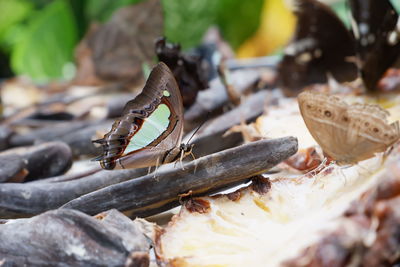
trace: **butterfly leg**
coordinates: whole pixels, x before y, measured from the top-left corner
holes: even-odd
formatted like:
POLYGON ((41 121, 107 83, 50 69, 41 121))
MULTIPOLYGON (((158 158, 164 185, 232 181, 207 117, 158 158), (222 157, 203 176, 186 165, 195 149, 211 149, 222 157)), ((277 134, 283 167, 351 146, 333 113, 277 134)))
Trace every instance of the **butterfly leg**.
POLYGON ((312 177, 316 175, 320 172, 326 167, 327 167, 326 162, 327 164, 327 159, 325 156, 324 158, 320 164, 315 168, 305 175, 309 175, 309 173, 312 177))
POLYGON ((195 162, 195 166, 193 174, 195 174, 197 169, 197 162, 195 162))
POLYGON ((391 146, 391 147, 384 152, 382 156, 382 160, 381 164, 383 165, 386 161, 389 156, 394 149, 394 145, 391 146))
POLYGON ((315 179, 313 183, 314 184, 315 184, 317 180, 316 176, 320 173, 326 168, 330 166, 326 164, 328 160, 327 157, 324 157, 324 158, 320 164, 315 168, 306 174, 304 175, 309 176, 310 176, 315 179))
POLYGON ((194 160, 196 160, 196 158, 191 150, 190 152, 189 152, 193 159, 194 160))
MULTIPOLYGON (((192 153, 192 148, 189 153, 193 159, 194 160, 196 160, 196 158, 193 152, 192 153)), ((195 174, 197 169, 197 163, 195 163, 194 173, 193 171, 194 175, 195 174)))
POLYGON ((118 162, 122 169, 125 169, 124 165, 122 164, 121 159, 118 159, 118 162))
POLYGON ((151 172, 152 166, 149 166, 148 169, 147 175, 149 175, 151 172))
POLYGON ((158 181, 157 175, 157 171, 159 166, 159 158, 157 158, 157 159, 154 172, 152 173, 154 174, 153 177, 154 178, 158 181))
POLYGON ((345 168, 339 167, 338 172, 339 170, 340 174, 344 181, 344 185, 345 187, 347 183, 347 179, 345 174, 343 170, 345 168))
POLYGON ((184 152, 182 150, 181 152, 180 159, 179 160, 181 167, 182 170, 184 170, 183 161, 184 156, 184 152))

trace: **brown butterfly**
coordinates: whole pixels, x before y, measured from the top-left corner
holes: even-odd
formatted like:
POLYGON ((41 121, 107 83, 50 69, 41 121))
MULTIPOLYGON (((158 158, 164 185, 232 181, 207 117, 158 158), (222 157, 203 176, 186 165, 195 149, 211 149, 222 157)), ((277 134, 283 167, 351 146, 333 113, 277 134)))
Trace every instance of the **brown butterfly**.
POLYGON ((155 66, 150 74, 143 90, 136 98, 128 102, 123 111, 122 117, 116 120, 112 126, 112 129, 101 139, 92 142, 101 144, 103 148, 103 153, 94 160, 99 160, 102 167, 109 170, 119 167, 126 168, 137 168, 155 166, 175 161, 187 154, 191 153, 191 146, 187 144, 181 144, 183 132, 183 109, 182 98, 176 81, 171 71, 164 63, 160 62, 155 66))
POLYGON ((349 105, 336 96, 309 91, 305 91, 298 95, 298 101, 301 114, 308 129, 313 137, 321 147, 325 155, 331 158, 341 165, 350 164, 354 164, 360 161, 373 157, 376 153, 385 151, 400 138, 399 121, 389 124, 387 120, 388 112, 377 105, 365 104, 355 104, 349 105))

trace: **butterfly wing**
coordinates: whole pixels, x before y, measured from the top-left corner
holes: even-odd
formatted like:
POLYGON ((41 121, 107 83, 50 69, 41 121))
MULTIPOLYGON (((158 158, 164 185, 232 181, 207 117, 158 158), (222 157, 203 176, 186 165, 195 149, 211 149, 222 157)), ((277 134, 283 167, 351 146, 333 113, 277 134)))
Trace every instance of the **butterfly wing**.
POLYGON ((399 16, 389 0, 347 0, 351 9, 351 13, 353 21, 352 26, 353 32, 356 39, 357 52, 359 59, 359 66, 364 84, 367 89, 371 91, 375 89, 378 82, 385 72, 390 67, 399 59, 400 51, 400 29, 399 16))
POLYGON ((349 119, 346 112, 347 108, 347 104, 342 101, 337 97, 309 91, 305 91, 298 95, 298 101, 301 114, 306 125, 310 133, 322 149, 324 153, 334 159, 343 158, 348 151, 345 143, 349 119))
POLYGON ((103 145, 103 155, 97 158, 101 163, 102 167, 106 169, 112 169, 116 167, 116 161, 118 160, 124 168, 135 168, 151 166, 158 164, 162 164, 164 156, 174 149, 181 142, 183 127, 183 110, 182 101, 178 86, 173 75, 167 66, 163 63, 159 63, 152 71, 142 92, 134 99, 128 102, 125 107, 121 118, 115 121, 110 132, 105 135, 103 139, 94 141, 103 145))
POLYGON ((286 47, 284 57, 278 68, 280 78, 281 86, 286 89, 297 91, 307 85, 315 83, 325 83, 327 80, 327 74, 330 73, 334 78, 340 82, 354 80, 357 76, 357 69, 355 64, 349 59, 355 56, 354 40, 351 34, 337 16, 326 5, 314 0, 295 0, 296 6, 295 13, 298 19, 293 41, 286 47))
POLYGON ((169 95, 163 98, 164 103, 168 106, 171 111, 171 115, 174 119, 174 121, 171 125, 171 131, 168 132, 168 138, 163 138, 159 145, 159 147, 166 149, 170 149, 174 147, 179 146, 181 142, 183 133, 183 101, 182 96, 180 92, 179 87, 172 73, 168 67, 163 63, 159 63, 163 65, 163 69, 165 69, 165 73, 168 72, 168 75, 165 75, 165 78, 168 79, 166 91, 168 89, 169 95))
POLYGON ((354 104, 349 107, 347 112, 351 122, 347 135, 346 141, 349 151, 351 151, 347 159, 343 160, 347 163, 354 163, 373 157, 376 153, 385 151, 392 145, 399 140, 400 137, 399 124, 397 120, 395 123, 389 124, 387 120, 389 113, 378 105, 362 104, 354 104))
POLYGON ((314 138, 321 147, 325 154, 329 156, 341 164, 352 164, 372 157, 378 152, 382 152, 399 140, 400 136, 399 123, 397 122, 389 124, 387 120, 388 112, 377 105, 359 104, 348 105, 337 97, 310 91, 306 91, 298 95, 298 100, 301 113, 307 127, 314 138))

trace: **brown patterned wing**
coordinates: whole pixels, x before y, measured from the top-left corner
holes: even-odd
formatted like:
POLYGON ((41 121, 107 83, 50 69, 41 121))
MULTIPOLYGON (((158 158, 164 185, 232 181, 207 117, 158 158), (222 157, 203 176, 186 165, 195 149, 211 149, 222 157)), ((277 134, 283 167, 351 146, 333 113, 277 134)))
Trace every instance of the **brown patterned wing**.
POLYGON ((175 79, 168 67, 163 63, 159 63, 152 71, 142 92, 134 99, 128 102, 125 107, 121 118, 115 121, 110 132, 105 135, 103 139, 94 141, 103 145, 103 154, 95 159, 100 161, 102 167, 106 169, 114 169, 118 160, 123 168, 134 168, 151 166, 162 163, 165 154, 177 150, 175 148, 181 141, 183 126, 183 110, 181 96, 175 79))
POLYGON ((347 112, 352 122, 349 128, 346 141, 351 157, 347 158, 347 163, 354 163, 373 157, 376 153, 385 151, 392 145, 399 140, 400 136, 399 125, 399 121, 389 124, 387 118, 389 114, 388 112, 377 105, 363 104, 354 104, 349 107, 347 112))
POLYGON ((388 112, 377 105, 359 104, 349 105, 337 97, 315 92, 306 91, 298 95, 298 99, 300 110, 307 127, 314 138, 321 147, 324 153, 336 161, 340 164, 353 164, 372 157, 379 152, 383 152, 400 139, 399 122, 389 124, 387 120, 388 112))
POLYGON ((348 105, 335 96, 331 96, 324 94, 309 91, 305 91, 298 95, 298 101, 301 114, 306 125, 309 131, 313 137, 320 146, 325 154, 336 160, 343 158, 347 155, 348 150, 345 142, 346 138, 349 120, 347 113, 346 113, 348 105))

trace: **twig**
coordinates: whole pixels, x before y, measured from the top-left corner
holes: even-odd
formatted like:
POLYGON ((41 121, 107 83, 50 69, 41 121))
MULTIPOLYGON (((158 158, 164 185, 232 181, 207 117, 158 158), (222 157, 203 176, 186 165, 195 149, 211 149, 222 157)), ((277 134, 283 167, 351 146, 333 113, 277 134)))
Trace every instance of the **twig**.
POLYGON ((297 139, 292 137, 270 140, 262 140, 230 149, 197 159, 184 165, 184 169, 177 168, 164 171, 154 174, 150 174, 133 180, 110 186, 77 198, 65 204, 63 208, 77 209, 89 214, 94 214, 113 208, 124 211, 130 210, 131 216, 149 216, 179 205, 179 195, 192 190, 194 196, 206 194, 244 181, 253 176, 264 172, 295 153, 297 149, 297 139))

